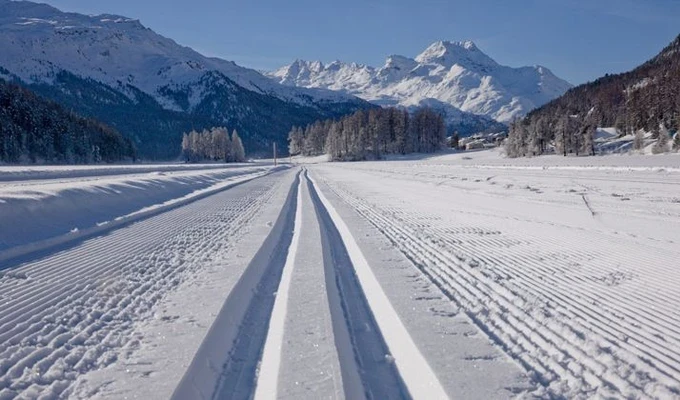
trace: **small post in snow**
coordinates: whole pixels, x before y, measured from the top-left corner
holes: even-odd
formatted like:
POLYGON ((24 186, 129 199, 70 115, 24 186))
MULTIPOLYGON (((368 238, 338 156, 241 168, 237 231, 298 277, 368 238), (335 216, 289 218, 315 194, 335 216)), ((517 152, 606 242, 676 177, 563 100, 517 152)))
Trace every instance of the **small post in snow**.
POLYGON ((273 145, 273 152, 274 162, 274 166, 277 166, 277 149, 276 142, 274 142, 273 145))

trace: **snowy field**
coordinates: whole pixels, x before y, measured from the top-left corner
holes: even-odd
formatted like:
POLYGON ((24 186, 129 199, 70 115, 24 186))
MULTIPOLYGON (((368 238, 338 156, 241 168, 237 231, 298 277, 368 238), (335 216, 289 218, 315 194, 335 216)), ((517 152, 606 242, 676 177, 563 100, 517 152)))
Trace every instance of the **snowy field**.
POLYGON ((144 170, 23 171, 0 167, 0 398, 258 398, 594 398, 676 398, 680 396, 680 237, 680 155, 647 156, 559 157, 508 160, 491 150, 360 163, 325 163, 321 158, 278 168, 263 164, 219 168, 215 166, 144 166, 144 170))

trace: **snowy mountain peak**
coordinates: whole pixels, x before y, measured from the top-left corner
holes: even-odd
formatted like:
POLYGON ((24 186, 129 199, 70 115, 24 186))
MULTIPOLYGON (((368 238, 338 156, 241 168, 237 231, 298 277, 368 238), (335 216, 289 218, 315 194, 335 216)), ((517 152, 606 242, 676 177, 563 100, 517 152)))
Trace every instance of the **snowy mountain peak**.
POLYGON ((413 68, 417 65, 416 61, 410 58, 399 55, 389 55, 383 68, 389 68, 406 69, 413 68))
POLYGON ((476 49, 476 45, 472 41, 468 40, 469 41, 458 42, 457 44, 467 49, 476 49))
POLYGON ((410 58, 398 55, 390 55, 387 59, 385 64, 381 69, 377 71, 377 76, 384 81, 397 81, 407 75, 417 67, 418 63, 414 60, 410 58))
POLYGON ((456 64, 460 65, 466 68, 491 68, 499 66, 496 62, 480 50, 473 42, 468 40, 456 42, 446 41, 439 41, 432 44, 414 59, 421 64, 438 64, 443 66, 449 68, 456 64))
POLYGON ((59 10, 47 4, 39 3, 35 3, 27 1, 22 1, 0 0, 0 4, 3 9, 0 15, 0 19, 3 19, 13 17, 19 17, 29 15, 33 17, 37 17, 58 14, 59 10))
POLYGON ((18 1, 0 0, 2 7, 0 14, 0 25, 3 29, 7 29, 13 24, 15 28, 26 27, 25 32, 28 33, 37 26, 45 26, 57 30, 84 28, 102 28, 106 25, 117 24, 117 28, 129 27, 139 29, 146 29, 139 20, 111 14, 90 15, 62 12, 56 8, 47 4, 28 2, 30 1, 18 1))

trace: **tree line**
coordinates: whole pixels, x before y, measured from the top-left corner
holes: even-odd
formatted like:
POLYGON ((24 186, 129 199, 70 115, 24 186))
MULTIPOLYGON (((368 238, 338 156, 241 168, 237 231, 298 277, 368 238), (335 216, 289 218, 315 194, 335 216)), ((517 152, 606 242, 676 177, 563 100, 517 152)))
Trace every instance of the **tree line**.
POLYGON ((136 160, 136 150, 131 140, 123 136, 114 129, 95 120, 81 117, 65 109, 56 103, 42 98, 27 89, 0 79, 0 162, 15 163, 57 163, 78 164, 121 161, 122 160, 136 160))
MULTIPOLYGON (((656 57, 627 73, 608 75, 589 83, 571 89, 561 97, 529 113, 526 117, 511 124, 506 147, 507 154, 512 157, 540 155, 554 148, 556 154, 593 154, 595 150, 593 137, 597 127, 616 127, 621 134, 634 136, 633 148, 644 148, 643 131, 651 132, 656 142, 652 150, 659 152, 667 151, 670 146, 670 130, 680 130, 680 35, 656 57)), ((680 150, 680 138, 676 134, 672 147, 680 150)))
POLYGON ((419 109, 411 115, 407 111, 394 108, 376 108, 366 111, 360 111, 336 120, 318 121, 303 128, 294 126, 288 136, 290 154, 310 156, 328 154, 330 159, 336 161, 352 161, 372 159, 379 159, 388 154, 405 154, 417 152, 428 153, 435 152, 443 147, 446 137, 446 128, 442 115, 428 108, 419 109))
POLYGON ((214 128, 200 132, 193 130, 188 133, 184 133, 181 146, 183 158, 188 162, 213 161, 234 162, 246 162, 244 145, 236 130, 233 131, 230 137, 227 129, 222 127, 214 127, 214 128))

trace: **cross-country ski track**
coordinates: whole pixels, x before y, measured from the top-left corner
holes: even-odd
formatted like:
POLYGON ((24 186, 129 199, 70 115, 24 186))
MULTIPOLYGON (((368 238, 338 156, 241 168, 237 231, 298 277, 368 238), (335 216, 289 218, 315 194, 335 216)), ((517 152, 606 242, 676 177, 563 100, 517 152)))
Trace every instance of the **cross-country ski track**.
POLYGON ((676 267, 680 254, 680 169, 672 157, 668 167, 620 166, 621 158, 601 166, 561 165, 543 169, 527 165, 483 163, 449 156, 422 160, 270 166, 179 166, 141 167, 75 171, 17 171, 0 183, 0 214, 14 218, 0 231, 0 398, 316 399, 557 398, 680 398, 680 272, 676 267), (74 213, 80 202, 107 201, 108 208, 85 207, 81 216, 74 213), (27 213, 23 226, 11 207, 27 213), (50 221, 43 219, 52 211, 60 215, 50 221))

